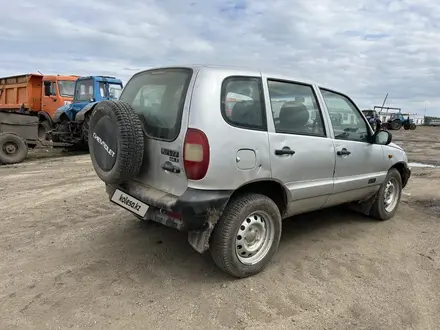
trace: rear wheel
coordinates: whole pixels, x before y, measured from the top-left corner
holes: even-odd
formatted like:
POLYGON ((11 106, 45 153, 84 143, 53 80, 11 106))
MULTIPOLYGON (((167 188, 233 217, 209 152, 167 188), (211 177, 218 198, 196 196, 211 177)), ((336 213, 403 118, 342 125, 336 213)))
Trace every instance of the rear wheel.
MULTIPOLYGON (((85 115, 82 129, 82 133, 83 139, 85 144, 88 144, 89 125, 89 124, 91 112, 89 112, 85 115)), ((88 149, 88 146, 87 147, 88 149)))
POLYGON ((20 136, 16 134, 10 133, 0 133, 0 163, 7 164, 11 164, 20 163, 26 158, 28 151, 28 147, 25 140, 20 136))
POLYGON ((230 201, 223 214, 216 226, 211 237, 210 248, 210 253, 217 266, 225 272, 232 276, 240 278, 251 276, 260 272, 265 268, 278 248, 282 228, 280 211, 274 201, 266 196, 258 194, 247 194, 238 197, 230 201))
POLYGON ((400 130, 402 126, 402 122, 399 120, 395 120, 391 122, 391 128, 394 130, 400 130))
POLYGON ((376 195, 376 198, 374 202, 370 211, 370 216, 379 220, 388 220, 392 218, 397 210, 398 206, 400 202, 402 191, 402 179, 400 174, 398 170, 392 167, 389 171, 383 185, 381 187, 376 195))

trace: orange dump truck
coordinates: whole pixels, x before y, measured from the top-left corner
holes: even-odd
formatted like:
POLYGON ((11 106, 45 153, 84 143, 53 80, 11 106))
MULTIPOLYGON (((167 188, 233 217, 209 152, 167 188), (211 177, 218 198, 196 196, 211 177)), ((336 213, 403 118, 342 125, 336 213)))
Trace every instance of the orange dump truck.
POLYGON ((79 76, 44 75, 38 74, 24 74, 24 75, 5 77, 0 77, 0 163, 8 164, 21 162, 27 156, 27 147, 35 147, 45 139, 45 135, 52 128, 52 117, 56 110, 60 107, 71 102, 74 94, 75 82, 79 76))

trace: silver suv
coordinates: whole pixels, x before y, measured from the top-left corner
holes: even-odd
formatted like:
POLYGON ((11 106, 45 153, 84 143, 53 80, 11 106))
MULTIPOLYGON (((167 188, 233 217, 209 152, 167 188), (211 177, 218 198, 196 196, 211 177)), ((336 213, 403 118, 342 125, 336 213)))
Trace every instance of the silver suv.
POLYGON ((411 174, 405 152, 391 141, 391 134, 386 131, 373 131, 361 111, 348 96, 332 90, 283 76, 237 68, 206 66, 187 66, 158 68, 139 72, 129 80, 118 101, 102 101, 96 107, 90 119, 89 144, 92 163, 99 178, 106 183, 106 189, 110 200, 145 220, 152 220, 188 233, 188 242, 200 253, 209 250, 215 263, 224 271, 235 277, 245 277, 258 273, 268 264, 278 247, 282 230, 282 219, 301 213, 347 203, 367 215, 379 220, 386 220, 393 217, 400 201, 401 193, 411 174))

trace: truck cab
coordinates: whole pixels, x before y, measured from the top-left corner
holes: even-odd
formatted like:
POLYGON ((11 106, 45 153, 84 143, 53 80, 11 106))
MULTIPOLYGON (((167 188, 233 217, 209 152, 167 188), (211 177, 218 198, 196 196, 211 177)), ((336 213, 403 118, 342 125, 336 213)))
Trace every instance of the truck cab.
POLYGON ((114 77, 102 76, 89 76, 77 78, 74 88, 74 93, 72 102, 61 107, 56 112, 56 121, 61 120, 61 116, 63 116, 65 120, 74 121, 76 118, 76 114, 82 110, 88 105, 92 103, 96 103, 103 100, 107 100, 118 99, 122 91, 123 87, 122 81, 114 77))
POLYGON ((41 111, 47 114, 52 118, 55 113, 60 106, 63 106, 72 102, 74 95, 74 90, 75 82, 78 78, 78 76, 44 75, 43 77, 42 100, 42 107, 41 111))

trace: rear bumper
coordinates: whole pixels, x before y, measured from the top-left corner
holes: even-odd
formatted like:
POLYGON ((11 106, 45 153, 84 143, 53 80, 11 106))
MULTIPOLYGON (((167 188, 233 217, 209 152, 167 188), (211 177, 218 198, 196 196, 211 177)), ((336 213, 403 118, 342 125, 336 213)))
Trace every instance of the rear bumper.
POLYGON ((150 206, 145 217, 147 219, 153 220, 182 231, 194 231, 201 230, 207 227, 209 223, 216 223, 223 211, 233 191, 223 190, 204 190, 189 188, 180 196, 175 196, 142 184, 132 182, 128 185, 112 185, 106 184, 106 190, 110 200, 116 188, 150 206))

